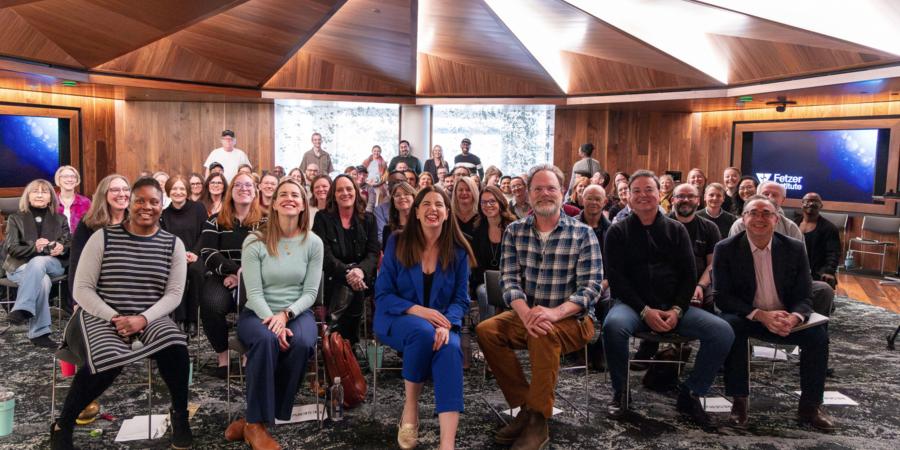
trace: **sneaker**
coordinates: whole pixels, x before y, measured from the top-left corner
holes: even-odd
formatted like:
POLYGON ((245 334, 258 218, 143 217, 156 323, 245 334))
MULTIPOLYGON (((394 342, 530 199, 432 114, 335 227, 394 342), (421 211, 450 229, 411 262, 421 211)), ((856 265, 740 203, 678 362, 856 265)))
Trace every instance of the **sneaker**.
POLYGON ((189 423, 189 414, 187 410, 177 411, 170 409, 170 418, 172 429, 172 436, 171 445, 173 449, 180 450, 191 449, 193 439, 191 429, 189 423))
POLYGON ((51 339, 49 333, 35 338, 31 338, 30 340, 32 344, 38 347, 50 349, 56 349, 60 346, 58 343, 51 339))
POLYGON ((27 311, 23 310, 12 310, 8 315, 8 319, 11 324, 16 326, 25 324, 33 315, 27 311))

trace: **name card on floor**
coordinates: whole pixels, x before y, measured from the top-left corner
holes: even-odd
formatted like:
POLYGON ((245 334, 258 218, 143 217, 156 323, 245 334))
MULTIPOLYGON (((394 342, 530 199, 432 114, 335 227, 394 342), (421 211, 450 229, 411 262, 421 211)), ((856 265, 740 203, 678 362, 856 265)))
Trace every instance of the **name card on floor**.
POLYGON ((324 404, 309 404, 305 405, 293 406, 290 420, 285 421, 277 419, 274 420, 276 425, 309 421, 316 421, 320 415, 324 419, 325 412, 325 408, 324 404), (317 408, 318 406, 319 413, 317 417, 317 408))
MULTIPOLYGON (((858 406, 858 403, 845 395, 837 391, 825 391, 823 398, 823 405, 835 405, 854 406, 858 406)), ((794 391, 799 396, 801 393, 801 391, 794 391)))
POLYGON ((700 399, 702 405, 704 405, 704 409, 706 412, 719 413, 727 413, 731 411, 732 403, 724 397, 719 396, 715 397, 708 397, 700 399))
POLYGON ((776 350, 775 348, 763 346, 753 346, 753 357, 758 358, 772 360, 772 359, 779 360, 787 360, 787 355, 784 351, 780 350, 776 350))
MULTIPOLYGON (((520 407, 516 407, 516 408, 504 410, 502 412, 513 417, 515 417, 518 413, 520 409, 520 407)), ((554 407, 552 409, 552 415, 554 416, 558 414, 563 412, 564 411, 558 408, 554 407)))
MULTIPOLYGON (((123 442, 137 440, 143 440, 148 438, 148 415, 141 415, 125 420, 122 424, 114 442, 123 442)), ((165 414, 152 415, 152 431, 151 439, 156 439, 162 437, 168 428, 169 422, 169 416, 165 414)))

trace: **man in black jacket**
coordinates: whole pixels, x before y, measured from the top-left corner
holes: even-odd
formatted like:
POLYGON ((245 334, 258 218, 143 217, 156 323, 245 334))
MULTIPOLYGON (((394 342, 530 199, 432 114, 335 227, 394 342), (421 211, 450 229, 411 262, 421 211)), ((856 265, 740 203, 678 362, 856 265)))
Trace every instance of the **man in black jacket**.
POLYGON ((735 340, 725 365, 725 379, 726 395, 734 397, 730 420, 735 425, 746 426, 749 388, 748 357, 748 337, 781 344, 799 345, 801 353, 800 369, 802 390, 798 412, 799 421, 822 430, 834 429, 833 421, 821 407, 823 397, 828 355, 828 339, 826 326, 814 326, 798 331, 791 330, 808 319, 813 309, 809 299, 811 283, 810 271, 803 243, 774 231, 778 216, 775 204, 766 198, 758 195, 748 199, 744 206, 742 217, 746 230, 719 243, 716 247, 713 260, 713 276, 716 304, 722 312, 722 317, 733 327, 735 340))
POLYGON ((819 194, 811 192, 804 195, 801 203, 802 215, 794 219, 803 234, 813 282, 812 294, 813 310, 824 315, 830 315, 834 297, 834 289, 837 283, 836 272, 841 256, 841 245, 840 234, 836 226, 820 215, 823 204, 819 194))
POLYGON ((710 422, 698 398, 706 394, 729 350, 734 336, 728 324, 718 317, 690 304, 695 289, 697 277, 691 241, 685 226, 659 213, 659 182, 651 171, 637 171, 629 180, 629 206, 633 212, 626 218, 612 225, 607 233, 605 246, 607 275, 614 304, 603 323, 603 337, 614 396, 607 410, 614 419, 625 414, 628 402, 626 380, 629 338, 637 331, 653 331, 661 334, 672 333, 699 339, 701 344, 692 373, 681 386, 677 404, 678 410, 704 426, 710 422))

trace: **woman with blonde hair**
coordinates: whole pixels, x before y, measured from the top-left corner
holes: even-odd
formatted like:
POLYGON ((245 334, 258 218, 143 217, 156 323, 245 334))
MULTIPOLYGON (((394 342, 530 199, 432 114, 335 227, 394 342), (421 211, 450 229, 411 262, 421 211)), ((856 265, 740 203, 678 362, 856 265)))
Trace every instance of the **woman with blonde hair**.
POLYGON ((451 213, 459 228, 469 241, 470 243, 474 234, 474 230, 478 225, 480 217, 478 211, 478 200, 480 191, 478 186, 472 177, 463 176, 456 179, 454 186, 452 197, 451 213))
POLYGON ((278 448, 278 444, 267 430, 266 425, 274 425, 275 419, 290 420, 295 397, 305 373, 307 363, 314 349, 317 333, 311 308, 317 296, 322 275, 323 247, 321 239, 310 231, 308 202, 305 190, 296 180, 288 178, 279 183, 269 208, 267 225, 246 237, 242 252, 242 273, 247 292, 247 304, 238 319, 237 330, 238 338, 247 349, 246 382, 246 417, 233 422, 227 429, 225 435, 228 440, 244 440, 254 448, 278 448))
POLYGON ((70 231, 75 230, 81 219, 90 207, 91 201, 87 197, 77 193, 75 189, 80 185, 81 179, 80 175, 77 169, 70 165, 65 165, 58 168, 54 176, 55 185, 59 188, 58 197, 59 204, 57 213, 64 215, 69 222, 69 227, 70 231))
POLYGON ((485 171, 483 182, 483 186, 498 186, 500 180, 503 175, 502 171, 494 165, 490 165, 485 171))
POLYGON ((424 162, 424 172, 427 172, 431 174, 433 180, 439 180, 438 175, 438 169, 442 167, 449 172, 449 164, 443 157, 442 147, 439 145, 434 145, 431 151, 430 158, 424 162))
POLYGON ((58 204, 54 189, 49 181, 42 179, 30 181, 19 200, 18 210, 8 216, 5 247, 8 253, 2 264, 9 280, 19 285, 14 305, 7 318, 13 325, 29 324, 27 336, 35 346, 52 349, 58 345, 50 337, 51 318, 49 308, 49 300, 51 285, 50 278, 62 275, 65 271, 61 259, 68 250, 71 238, 67 217, 57 213, 58 204))

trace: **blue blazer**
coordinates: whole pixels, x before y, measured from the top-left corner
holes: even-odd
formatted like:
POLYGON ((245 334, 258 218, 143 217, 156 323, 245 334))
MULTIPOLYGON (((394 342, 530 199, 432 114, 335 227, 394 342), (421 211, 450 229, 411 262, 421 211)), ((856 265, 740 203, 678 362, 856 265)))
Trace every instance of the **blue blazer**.
MULTIPOLYGON (((396 257, 396 235, 391 235, 388 240, 375 286, 375 307, 373 326, 375 333, 388 335, 394 320, 406 314, 406 310, 415 305, 424 306, 424 283, 421 263, 405 268, 396 257)), ((458 246, 455 250, 455 261, 446 271, 439 262, 435 271, 430 294, 429 307, 442 313, 453 325, 461 327, 463 318, 469 307, 468 285, 469 269, 467 252, 458 246)))

